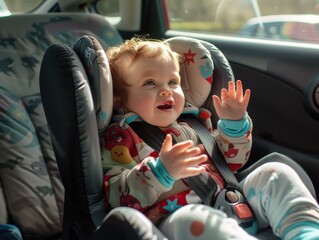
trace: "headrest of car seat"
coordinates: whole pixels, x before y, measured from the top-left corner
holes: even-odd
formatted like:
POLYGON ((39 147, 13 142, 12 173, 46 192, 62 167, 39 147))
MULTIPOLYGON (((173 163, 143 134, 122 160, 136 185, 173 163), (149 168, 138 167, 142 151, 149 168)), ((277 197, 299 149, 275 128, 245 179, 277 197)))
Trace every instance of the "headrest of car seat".
POLYGON ((214 45, 206 41, 196 39, 188 37, 174 37, 166 40, 171 46, 172 50, 180 54, 183 60, 181 64, 181 69, 182 87, 185 94, 186 101, 187 101, 197 107, 204 107, 214 112, 211 96, 214 94, 220 94, 220 89, 227 86, 228 81, 234 81, 234 76, 230 65, 228 61, 221 51, 214 45))
POLYGON ((77 40, 73 48, 76 53, 79 57, 86 71, 90 87, 92 94, 96 114, 98 129, 99 133, 104 131, 108 125, 110 121, 112 113, 113 105, 113 92, 111 72, 109 66, 105 51, 99 42, 95 37, 86 35, 77 40))
POLYGON ((204 103, 210 94, 213 79, 214 63, 211 55, 208 49, 203 46, 200 41, 190 38, 185 38, 179 37, 177 38, 172 38, 167 40, 173 50, 181 55, 182 59, 180 66, 181 82, 182 88, 184 92, 186 101, 197 107, 202 107, 204 103))

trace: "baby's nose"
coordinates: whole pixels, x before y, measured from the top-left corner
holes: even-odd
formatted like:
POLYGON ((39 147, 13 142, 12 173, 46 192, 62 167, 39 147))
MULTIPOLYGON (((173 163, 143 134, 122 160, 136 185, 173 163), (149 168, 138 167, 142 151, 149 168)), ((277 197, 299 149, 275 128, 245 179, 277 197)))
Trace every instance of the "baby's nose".
POLYGON ((163 88, 160 92, 160 96, 171 96, 172 95, 172 91, 170 89, 166 88, 164 90, 163 88))

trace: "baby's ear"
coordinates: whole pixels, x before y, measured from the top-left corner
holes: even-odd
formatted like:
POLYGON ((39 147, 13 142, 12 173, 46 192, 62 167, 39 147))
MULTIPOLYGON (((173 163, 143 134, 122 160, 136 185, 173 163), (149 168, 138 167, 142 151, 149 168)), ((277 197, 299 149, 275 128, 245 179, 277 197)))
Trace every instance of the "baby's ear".
POLYGON ((118 109, 117 110, 123 107, 123 106, 120 96, 113 96, 113 105, 114 109, 118 109))

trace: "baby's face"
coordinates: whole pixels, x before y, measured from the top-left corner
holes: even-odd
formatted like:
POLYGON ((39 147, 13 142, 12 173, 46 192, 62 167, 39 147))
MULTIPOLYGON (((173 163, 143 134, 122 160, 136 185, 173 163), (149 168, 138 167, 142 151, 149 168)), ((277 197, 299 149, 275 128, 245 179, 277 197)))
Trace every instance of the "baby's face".
POLYGON ((152 125, 163 127, 168 126, 180 116, 184 106, 185 98, 180 84, 179 65, 177 61, 172 59, 167 53, 160 58, 156 59, 145 59, 142 57, 138 58, 130 67, 128 64, 124 67, 125 71, 124 76, 128 84, 131 85, 128 89, 128 100, 126 106, 126 110, 137 113, 143 120, 152 125))

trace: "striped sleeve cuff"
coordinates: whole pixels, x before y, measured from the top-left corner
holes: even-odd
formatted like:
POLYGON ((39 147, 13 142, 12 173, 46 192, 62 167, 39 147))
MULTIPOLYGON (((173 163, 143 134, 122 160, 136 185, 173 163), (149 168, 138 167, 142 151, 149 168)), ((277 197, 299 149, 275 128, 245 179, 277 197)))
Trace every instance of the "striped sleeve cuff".
POLYGON ((172 178, 161 161, 160 158, 157 158, 156 161, 149 161, 148 164, 154 174, 159 181, 163 186, 170 189, 176 180, 177 179, 172 178))
POLYGON ((250 128, 250 123, 248 119, 248 114, 246 113, 244 117, 240 120, 231 120, 221 119, 218 121, 218 125, 222 132, 226 135, 232 137, 240 137, 246 134, 247 132, 250 128))

